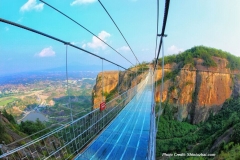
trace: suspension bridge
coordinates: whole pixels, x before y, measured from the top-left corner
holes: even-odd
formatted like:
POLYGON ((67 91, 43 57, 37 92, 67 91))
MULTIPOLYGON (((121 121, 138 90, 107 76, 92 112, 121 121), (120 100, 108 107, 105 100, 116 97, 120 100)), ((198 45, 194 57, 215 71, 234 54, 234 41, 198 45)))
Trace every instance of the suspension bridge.
POLYGON ((96 109, 84 116, 63 125, 36 139, 16 148, 6 147, 1 149, 3 153, 0 158, 9 159, 71 159, 73 158, 78 160, 83 159, 128 159, 145 159, 149 157, 154 156, 154 134, 155 136, 154 125, 150 122, 155 120, 155 114, 153 106, 153 86, 151 73, 148 73, 145 79, 137 85, 107 103, 104 111, 100 111, 100 109, 96 109))
MULTIPOLYGON (((163 43, 163 37, 165 37, 165 30, 170 0, 166 0, 162 31, 159 35, 158 30, 158 15, 157 19, 156 50, 155 57, 156 61, 153 68, 141 73, 144 77, 141 82, 130 88, 105 104, 104 109, 98 108, 81 117, 73 118, 68 122, 60 124, 49 132, 33 140, 29 139, 19 140, 17 145, 11 145, 1 146, 1 152, 0 159, 74 159, 78 160, 85 159, 155 159, 155 141, 156 137, 157 125, 156 117, 160 114, 155 114, 155 101, 154 97, 155 87, 154 82, 156 69, 161 47, 163 43), (160 36, 160 42, 157 52, 157 40, 160 36)), ((105 61, 117 66, 127 71, 134 72, 118 64, 84 49, 74 45, 68 42, 28 27, 0 18, 0 22, 8 24, 46 37, 64 44, 66 47, 66 79, 68 84, 68 65, 67 61, 68 53, 68 46, 75 48, 102 60, 102 74, 103 72, 103 62, 105 61)), ((134 64, 112 47, 86 28, 65 14, 44 1, 39 0, 80 26, 99 39, 132 64, 134 64)), ((102 3, 98 0, 101 5, 115 25, 132 52, 138 63, 139 62, 135 54, 121 31, 111 16, 102 3)), ((71 111, 71 117, 73 117, 73 113, 71 111)), ((159 13, 157 9, 157 16, 159 13)), ((159 3, 157 7, 158 10, 159 3)))

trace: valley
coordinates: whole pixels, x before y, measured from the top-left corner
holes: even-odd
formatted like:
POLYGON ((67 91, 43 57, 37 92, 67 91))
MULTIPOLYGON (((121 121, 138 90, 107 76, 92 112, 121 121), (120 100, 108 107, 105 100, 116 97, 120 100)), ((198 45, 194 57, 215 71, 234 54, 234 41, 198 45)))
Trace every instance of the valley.
POLYGON ((63 78, 59 77, 59 79, 54 78, 54 75, 49 74, 40 76, 33 78, 25 78, 23 83, 23 76, 16 77, 7 83, 0 85, 0 110, 4 109, 10 114, 12 114, 19 124, 22 121, 31 120, 35 120, 38 118, 43 121, 55 122, 61 120, 65 119, 70 117, 71 109, 73 115, 78 114, 83 115, 91 111, 92 98, 91 95, 92 89, 95 83, 94 74, 89 75, 85 74, 86 77, 81 76, 75 77, 70 77, 68 82, 63 78))

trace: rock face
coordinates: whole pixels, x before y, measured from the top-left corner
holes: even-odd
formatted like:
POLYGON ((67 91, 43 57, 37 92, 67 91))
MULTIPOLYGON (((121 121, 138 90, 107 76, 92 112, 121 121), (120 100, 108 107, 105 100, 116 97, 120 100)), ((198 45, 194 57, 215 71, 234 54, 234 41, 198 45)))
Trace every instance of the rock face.
MULTIPOLYGON (((202 65, 203 60, 199 59, 195 59, 195 67, 186 65, 178 71, 175 77, 165 80, 162 98, 163 103, 167 101, 175 106, 177 111, 176 110, 175 118, 181 121, 184 119, 188 119, 195 124, 206 120, 211 112, 214 114, 218 112, 221 108, 223 104, 226 100, 232 96, 239 96, 240 87, 239 76, 236 75, 227 68, 228 60, 224 59, 213 57, 213 60, 217 63, 217 67, 212 67, 208 68, 202 65)), ((158 103, 160 100, 160 85, 156 89, 155 98, 158 103)), ((169 69, 164 69, 165 75, 170 72, 177 71, 172 67, 166 66, 164 67, 169 69)), ((162 70, 159 69, 157 73, 156 80, 157 82, 162 76, 162 70)), ((239 72, 237 71, 233 72, 235 73, 239 72)))
POLYGON ((93 102, 94 106, 93 109, 98 108, 101 102, 106 101, 106 93, 108 93, 115 89, 117 87, 119 78, 119 72, 117 71, 105 71, 107 72, 102 72, 98 74, 96 81, 96 85, 95 85, 92 93, 93 97, 93 102))
POLYGON ((232 87, 233 83, 230 74, 213 73, 209 72, 198 72, 197 75, 196 95, 197 95, 195 99, 196 101, 195 105, 192 107, 195 107, 194 112, 192 123, 198 123, 205 120, 208 116, 210 112, 210 111, 214 113, 215 113, 220 110, 222 105, 225 101, 226 99, 230 98, 230 97, 232 93, 232 87))
MULTIPOLYGON (((137 76, 134 72, 128 71, 129 72, 119 71, 107 71, 103 72, 100 72, 97 77, 95 86, 94 87, 92 93, 93 109, 99 108, 101 102, 105 101, 106 102, 117 96, 125 91, 130 88, 131 88, 140 82, 146 76, 147 72, 146 72, 142 74, 137 74, 137 76)), ((134 71, 134 67, 132 70, 134 71)))
MULTIPOLYGON (((228 61, 225 59, 217 57, 211 57, 217 65, 216 67, 207 67, 202 65, 204 60, 195 58, 194 61, 194 65, 187 64, 187 65, 181 67, 181 63, 178 64, 174 63, 165 65, 164 70, 164 75, 165 79, 163 88, 162 101, 170 103, 174 106, 175 118, 180 121, 188 119, 192 123, 196 124, 206 120, 212 112, 214 114, 220 110, 223 104, 228 98, 235 97, 240 95, 240 70, 235 70, 233 71, 228 68, 227 69, 228 61)), ((104 101, 108 102, 112 98, 117 96, 121 93, 134 86, 141 81, 141 80, 147 73, 136 75, 130 72, 108 71, 103 73, 103 83, 104 87, 102 89, 102 72, 98 75, 95 86, 93 90, 93 109, 99 108, 100 103, 104 101)), ((160 102, 160 87, 162 74, 162 70, 160 67, 155 74, 155 82, 158 84, 155 90, 155 98, 156 102, 160 102)))

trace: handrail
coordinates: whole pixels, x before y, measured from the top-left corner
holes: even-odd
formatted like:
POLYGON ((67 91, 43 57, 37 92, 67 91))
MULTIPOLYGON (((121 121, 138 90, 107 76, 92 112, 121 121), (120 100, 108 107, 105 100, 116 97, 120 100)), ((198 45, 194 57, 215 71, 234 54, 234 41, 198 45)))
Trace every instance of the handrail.
MULTIPOLYGON (((59 127, 40 137, 25 144, 7 152, 0 155, 0 158, 3 158, 21 150, 43 140, 48 137, 57 133, 63 129, 73 125, 77 122, 83 119, 96 112, 99 112, 100 109, 98 108, 94 110, 81 117, 77 119, 67 123, 62 126, 59 127)), ((144 81, 145 81, 143 78, 142 82, 135 86, 130 89, 129 90, 124 92, 120 95, 107 103, 108 104, 112 102, 114 100, 129 92, 130 93, 135 90, 138 87, 138 85, 141 89, 144 81)), ((125 100, 129 98, 130 97, 127 97, 121 101, 118 105, 114 107, 105 115, 99 120, 95 121, 97 122, 87 128, 81 135, 84 133, 95 124, 101 120, 105 117, 120 104, 122 104, 125 100)), ((66 143, 68 144, 72 142, 73 141, 66 143)), ((77 138, 79 136, 78 134, 77 138)), ((66 145, 67 144, 63 145, 66 146, 66 145)), ((134 93, 136 94, 135 91, 134 93)), ((76 137, 75 138, 76 140, 76 137)))

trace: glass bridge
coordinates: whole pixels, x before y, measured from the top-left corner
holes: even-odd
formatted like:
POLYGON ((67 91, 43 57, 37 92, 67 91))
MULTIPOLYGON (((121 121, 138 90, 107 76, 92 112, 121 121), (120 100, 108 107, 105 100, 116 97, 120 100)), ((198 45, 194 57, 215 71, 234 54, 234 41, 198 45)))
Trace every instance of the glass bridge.
POLYGON ((137 93, 136 95, 119 114, 93 142, 81 153, 74 160, 86 160, 93 159, 91 160, 100 159, 107 159, 111 160, 116 159, 147 159, 148 155, 150 135, 150 126, 152 98, 152 94, 151 85, 148 83, 146 87, 142 91, 137 93))

